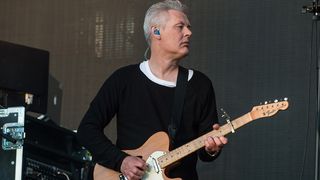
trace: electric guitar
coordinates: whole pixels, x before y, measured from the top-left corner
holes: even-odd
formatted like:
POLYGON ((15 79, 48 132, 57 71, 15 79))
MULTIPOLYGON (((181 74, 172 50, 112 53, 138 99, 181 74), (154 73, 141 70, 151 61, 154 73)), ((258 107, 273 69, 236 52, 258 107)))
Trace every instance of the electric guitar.
MULTIPOLYGON (((149 168, 146 170, 142 180, 181 180, 181 178, 175 178, 173 179, 166 176, 166 168, 183 158, 203 147, 204 147, 204 140, 209 136, 215 137, 216 136, 223 136, 235 131, 235 130, 252 121, 260 118, 269 117, 274 115, 280 110, 284 110, 288 108, 289 104, 286 98, 284 100, 279 102, 275 101, 274 103, 266 104, 253 107, 251 111, 236 119, 227 123, 219 128, 219 130, 214 130, 194 140, 171 151, 169 151, 169 136, 164 132, 158 132, 152 135, 142 146, 137 149, 131 150, 122 150, 125 152, 133 156, 138 156, 145 160, 149 168)), ((126 178, 119 172, 104 167, 98 164, 96 164, 94 168, 94 180, 126 180, 126 178)))

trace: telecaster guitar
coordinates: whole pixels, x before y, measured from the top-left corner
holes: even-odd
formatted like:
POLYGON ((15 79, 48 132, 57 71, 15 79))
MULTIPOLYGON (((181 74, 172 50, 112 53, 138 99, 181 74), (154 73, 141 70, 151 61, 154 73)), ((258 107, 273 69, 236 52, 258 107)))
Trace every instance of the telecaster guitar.
MULTIPOLYGON (((169 139, 168 135, 164 132, 160 132, 156 133, 149 138, 140 148, 132 150, 122 150, 125 152, 133 156, 138 156, 145 160, 148 166, 148 168, 143 176, 142 180, 181 180, 181 178, 175 178, 173 179, 166 176, 166 170, 169 166, 178 161, 184 157, 198 150, 204 146, 204 140, 209 136, 215 137, 216 136, 223 136, 228 134, 248 123, 252 121, 260 118, 269 117, 274 115, 280 110, 284 110, 288 108, 289 104, 286 99, 282 101, 253 107, 251 111, 236 119, 222 126, 221 126, 219 130, 214 130, 194 140, 171 151, 169 151, 169 139)), ((94 180, 122 180, 126 179, 121 173, 104 167, 96 163, 94 170, 94 180)))

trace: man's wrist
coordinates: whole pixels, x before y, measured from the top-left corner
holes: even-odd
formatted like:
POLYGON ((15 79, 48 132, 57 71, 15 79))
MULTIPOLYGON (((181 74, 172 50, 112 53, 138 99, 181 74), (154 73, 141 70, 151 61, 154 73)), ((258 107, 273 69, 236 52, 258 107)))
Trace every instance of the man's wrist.
POLYGON ((220 150, 211 152, 206 151, 206 152, 209 156, 214 157, 218 155, 220 151, 220 150))

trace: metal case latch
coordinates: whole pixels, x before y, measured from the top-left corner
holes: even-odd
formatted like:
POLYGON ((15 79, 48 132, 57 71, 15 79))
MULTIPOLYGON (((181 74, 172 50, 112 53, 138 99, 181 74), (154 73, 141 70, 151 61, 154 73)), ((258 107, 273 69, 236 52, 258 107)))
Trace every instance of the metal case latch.
POLYGON ((7 123, 3 125, 2 130, 3 135, 2 142, 2 148, 5 150, 13 150, 22 148, 25 136, 24 127, 24 125, 19 123, 7 123))

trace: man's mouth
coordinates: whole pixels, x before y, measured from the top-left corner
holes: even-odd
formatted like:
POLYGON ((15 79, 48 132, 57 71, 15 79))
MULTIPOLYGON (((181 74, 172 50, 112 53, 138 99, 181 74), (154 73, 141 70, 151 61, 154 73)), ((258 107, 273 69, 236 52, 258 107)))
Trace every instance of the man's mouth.
POLYGON ((189 47, 189 41, 186 41, 181 43, 182 46, 186 46, 189 47))

